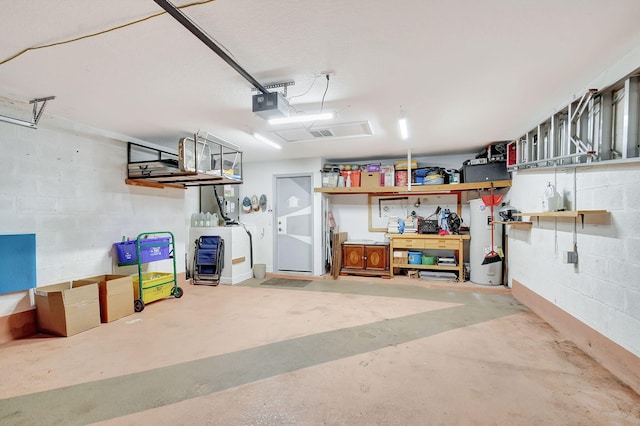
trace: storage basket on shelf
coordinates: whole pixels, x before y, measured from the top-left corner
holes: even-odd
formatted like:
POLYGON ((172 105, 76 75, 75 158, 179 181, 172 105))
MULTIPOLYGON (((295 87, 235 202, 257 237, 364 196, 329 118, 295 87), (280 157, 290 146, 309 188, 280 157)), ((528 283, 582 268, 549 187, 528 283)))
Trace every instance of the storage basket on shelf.
POLYGON ((433 220, 423 219, 419 221, 419 233, 422 234, 438 234, 439 230, 438 220, 433 220))
POLYGON ((408 263, 411 264, 421 264, 422 262, 422 252, 418 251, 409 251, 408 254, 408 263))
POLYGON ((425 265, 435 265, 435 257, 433 256, 424 256, 423 254, 422 259, 422 264, 425 265))

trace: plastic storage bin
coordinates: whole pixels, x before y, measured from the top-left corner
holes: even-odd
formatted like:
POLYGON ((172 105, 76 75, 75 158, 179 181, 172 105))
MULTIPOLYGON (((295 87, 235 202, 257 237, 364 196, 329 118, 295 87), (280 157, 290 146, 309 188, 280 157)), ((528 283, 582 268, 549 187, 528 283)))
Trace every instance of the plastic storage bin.
POLYGON ((416 251, 409 251, 408 254, 408 263, 411 264, 421 264, 422 262, 422 252, 416 251))
MULTIPOLYGON (((145 263, 169 258, 170 252, 170 238, 150 238, 141 240, 140 241, 141 262, 145 263)), ((119 263, 137 263, 138 261, 136 243, 137 240, 114 243, 118 255, 119 263)))
POLYGON ((422 256, 422 264, 425 265, 434 265, 435 263, 435 257, 431 256, 422 256))
POLYGON ((142 298, 140 295, 139 275, 133 275, 132 277, 134 293, 134 298, 143 300, 145 304, 151 302, 169 297, 172 293, 175 282, 173 273, 158 272, 142 273, 142 298))

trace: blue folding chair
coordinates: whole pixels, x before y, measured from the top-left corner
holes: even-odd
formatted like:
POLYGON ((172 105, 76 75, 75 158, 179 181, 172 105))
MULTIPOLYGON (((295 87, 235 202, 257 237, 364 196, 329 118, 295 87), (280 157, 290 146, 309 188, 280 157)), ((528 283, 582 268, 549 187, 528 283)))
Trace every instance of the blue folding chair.
POLYGON ((218 286, 222 271, 224 267, 224 240, 219 236, 202 236, 195 241, 195 247, 194 258, 192 266, 192 280, 193 284, 201 285, 209 285, 218 286))

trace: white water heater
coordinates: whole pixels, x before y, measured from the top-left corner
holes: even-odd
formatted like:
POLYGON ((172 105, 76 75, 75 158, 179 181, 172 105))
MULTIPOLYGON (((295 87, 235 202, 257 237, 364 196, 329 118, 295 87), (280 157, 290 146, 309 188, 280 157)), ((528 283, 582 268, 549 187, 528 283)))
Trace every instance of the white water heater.
MULTIPOLYGON (((487 285, 503 285, 502 281, 503 261, 491 263, 484 265, 482 263, 491 245, 491 227, 490 222, 491 212, 490 207, 485 205, 481 199, 469 200, 470 210, 470 251, 469 255, 470 269, 470 281, 476 284, 487 285)), ((494 245, 499 248, 497 252, 501 253, 503 225, 497 223, 494 228, 494 245)), ((493 221, 500 221, 498 211, 500 206, 494 206, 494 210, 493 221)))

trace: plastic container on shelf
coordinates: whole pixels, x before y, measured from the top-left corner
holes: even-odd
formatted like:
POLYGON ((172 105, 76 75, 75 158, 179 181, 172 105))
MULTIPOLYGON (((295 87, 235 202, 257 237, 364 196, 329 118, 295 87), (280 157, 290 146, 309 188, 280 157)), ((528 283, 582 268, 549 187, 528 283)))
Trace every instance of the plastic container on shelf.
POLYGON ((435 257, 433 256, 425 256, 423 255, 421 260, 423 265, 434 265, 435 263, 435 257))
POLYGON ((422 252, 418 251, 409 251, 408 254, 408 263, 411 264, 421 264, 422 262, 422 252))

